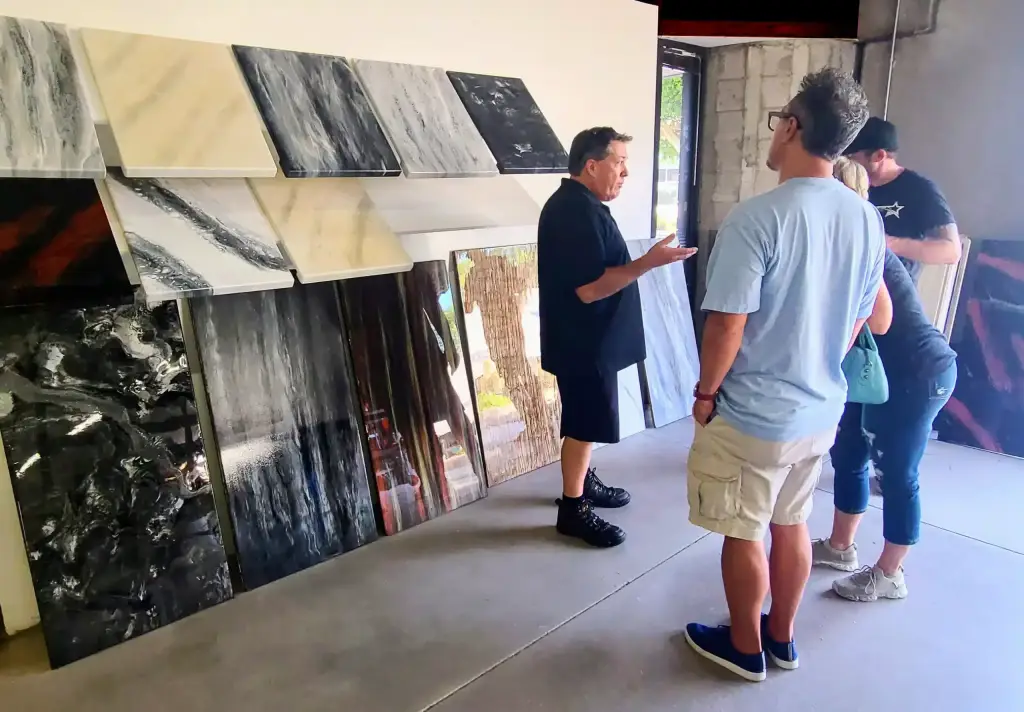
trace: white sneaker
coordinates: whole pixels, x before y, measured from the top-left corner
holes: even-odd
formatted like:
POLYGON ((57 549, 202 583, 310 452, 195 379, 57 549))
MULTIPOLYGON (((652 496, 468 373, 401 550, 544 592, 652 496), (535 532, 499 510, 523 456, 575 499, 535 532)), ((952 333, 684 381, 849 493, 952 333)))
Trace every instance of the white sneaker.
POLYGON ((852 544, 847 550, 836 549, 830 545, 829 538, 812 540, 812 564, 818 566, 826 566, 840 571, 853 572, 858 569, 858 558, 856 544, 852 544))
POLYGON ((908 592, 902 567, 891 577, 887 576, 879 567, 869 567, 865 566, 850 576, 834 581, 832 588, 835 593, 845 599, 858 602, 873 602, 880 598, 891 599, 902 599, 907 597, 908 592))

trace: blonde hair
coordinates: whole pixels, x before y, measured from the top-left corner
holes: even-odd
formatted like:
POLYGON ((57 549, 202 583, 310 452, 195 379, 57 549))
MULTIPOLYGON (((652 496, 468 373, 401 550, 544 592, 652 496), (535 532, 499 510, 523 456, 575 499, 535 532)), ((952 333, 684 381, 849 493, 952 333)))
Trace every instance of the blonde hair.
POLYGON ((845 185, 856 192, 864 199, 868 199, 869 179, 866 170, 862 165, 846 157, 840 157, 834 165, 833 175, 845 185))

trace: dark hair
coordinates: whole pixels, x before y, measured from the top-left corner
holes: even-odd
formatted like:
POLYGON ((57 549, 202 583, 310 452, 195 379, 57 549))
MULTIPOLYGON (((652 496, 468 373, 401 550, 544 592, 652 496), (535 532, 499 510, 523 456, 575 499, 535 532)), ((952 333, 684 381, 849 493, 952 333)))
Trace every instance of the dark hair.
POLYGON ((832 67, 806 75, 802 80, 799 91, 790 103, 790 110, 800 122, 802 146, 811 155, 833 161, 840 157, 867 121, 869 114, 868 99, 862 86, 848 73, 832 67))
POLYGON ((608 156, 610 144, 614 141, 627 142, 632 141, 632 137, 618 132, 610 127, 596 127, 580 132, 573 140, 569 151, 568 166, 569 174, 573 176, 580 176, 588 160, 602 160, 608 156))

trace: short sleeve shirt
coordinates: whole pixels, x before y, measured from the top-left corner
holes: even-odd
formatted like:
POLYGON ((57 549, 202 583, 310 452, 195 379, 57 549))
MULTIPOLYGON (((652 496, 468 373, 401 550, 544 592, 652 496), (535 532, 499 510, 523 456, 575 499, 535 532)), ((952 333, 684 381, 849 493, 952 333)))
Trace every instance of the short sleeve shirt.
POLYGON ((728 216, 718 233, 707 267, 707 291, 701 308, 706 311, 748 315, 739 352, 721 387, 718 409, 723 419, 745 434, 767 441, 785 442, 819 434, 837 425, 845 405, 847 386, 841 367, 856 321, 869 316, 883 276, 885 241, 879 211, 832 177, 790 179, 775 189, 738 205, 728 216))
MULTIPOLYGON (((946 199, 935 183, 913 170, 906 169, 889 183, 869 188, 869 200, 880 210, 885 226, 886 234, 893 237, 921 240, 926 239, 929 232, 941 226, 955 223, 954 217, 946 199)), ((904 258, 900 258, 916 285, 922 268, 921 263, 904 258)))
POLYGON ((541 364, 543 369, 555 375, 585 369, 617 372, 646 358, 639 288, 635 282, 609 297, 587 304, 579 299, 576 289, 599 279, 607 268, 626 265, 631 261, 624 239, 609 209, 585 186, 575 180, 563 179, 561 185, 546 203, 541 213, 538 229, 538 272, 540 295, 541 364))

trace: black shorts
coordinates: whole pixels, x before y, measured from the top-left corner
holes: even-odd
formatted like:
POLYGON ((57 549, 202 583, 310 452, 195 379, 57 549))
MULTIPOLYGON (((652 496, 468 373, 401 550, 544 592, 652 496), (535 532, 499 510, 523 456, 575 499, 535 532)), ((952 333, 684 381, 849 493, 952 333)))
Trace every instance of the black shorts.
POLYGON ((620 441, 619 425, 617 372, 587 371, 556 376, 562 408, 561 423, 561 437, 567 437, 583 442, 612 444, 620 441))

